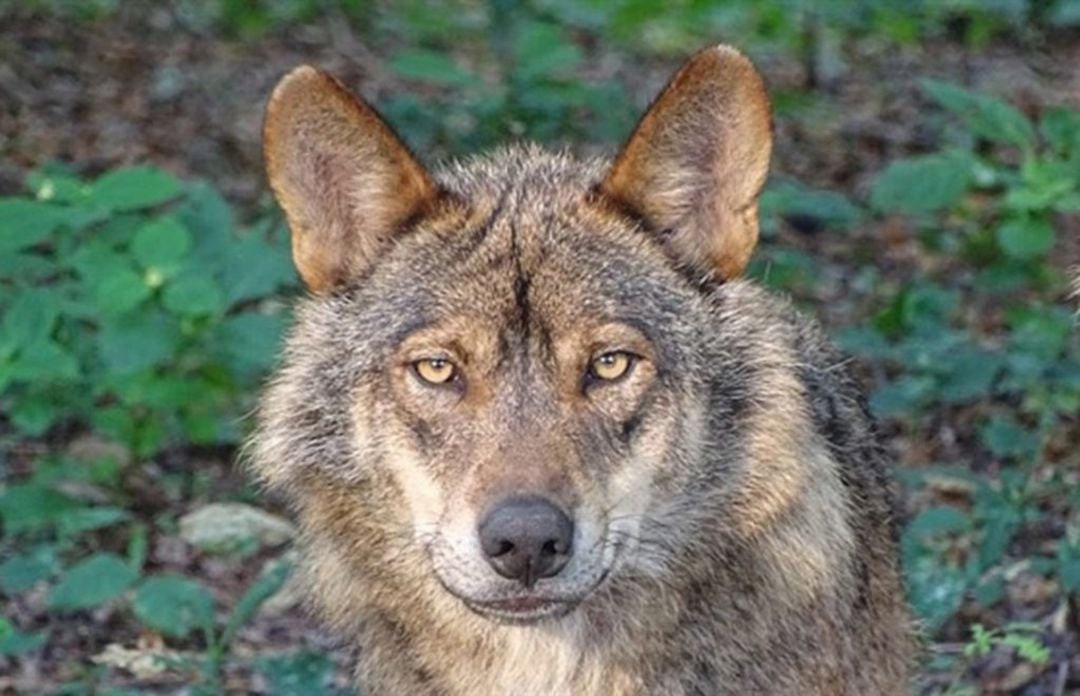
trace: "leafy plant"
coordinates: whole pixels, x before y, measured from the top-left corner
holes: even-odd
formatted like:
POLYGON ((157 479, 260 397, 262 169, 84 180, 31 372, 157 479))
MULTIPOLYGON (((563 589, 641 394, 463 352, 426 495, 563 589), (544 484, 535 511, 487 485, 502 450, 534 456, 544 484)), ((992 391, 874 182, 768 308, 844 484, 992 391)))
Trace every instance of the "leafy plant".
MULTIPOLYGON (((475 39, 472 60, 467 64, 448 51, 432 46, 405 48, 391 55, 388 66, 399 78, 424 88, 425 100, 412 95, 397 96, 382 105, 387 117, 408 135, 409 143, 426 150, 434 147, 453 154, 478 151, 508 140, 524 138, 544 143, 572 137, 608 143, 625 136, 631 128, 633 106, 619 81, 602 82, 582 79, 586 56, 566 28, 531 15, 510 12, 497 2, 491 4, 486 26, 461 26, 461 32, 475 39)), ((430 43, 459 42, 460 35, 435 36, 408 23, 398 31, 415 34, 430 43)), ((455 26, 453 20, 441 26, 455 26)))
POLYGON ((111 553, 99 552, 79 562, 66 571, 52 588, 48 598, 48 604, 52 609, 63 612, 95 607, 118 597, 135 582, 139 574, 138 570, 133 568, 121 558, 111 553))
POLYGON ((286 655, 262 657, 257 662, 257 669, 267 679, 272 693, 279 694, 301 693, 319 696, 342 693, 328 684, 334 667, 325 654, 312 652, 305 650, 286 655))
MULTIPOLYGON (((216 626, 213 596, 196 580, 173 575, 142 576, 148 542, 146 525, 131 515, 124 471, 132 458, 149 459, 171 445, 192 443, 229 444, 239 438, 238 417, 256 390, 257 382, 275 357, 284 319, 274 298, 294 281, 290 262, 269 221, 240 232, 225 201, 206 184, 185 185, 158 168, 138 167, 111 171, 88 183, 56 167, 29 176, 30 196, 0 199, 0 306, 0 406, 21 437, 43 436, 61 427, 90 430, 107 447, 92 457, 46 456, 36 462, 29 476, 0 488, 0 591, 12 598, 45 582, 47 609, 63 616, 107 605, 129 606, 145 626, 173 639, 188 640, 195 629, 201 633, 206 649, 196 661, 205 683, 215 684, 237 630, 282 583, 288 569, 283 565, 253 585, 224 625, 216 626), (108 491, 116 504, 105 504, 74 490, 108 491), (107 550, 126 544, 125 555, 107 550)), ((0 655, 11 655, 39 648, 49 638, 47 632, 23 633, 7 622, 0 624, 0 655)))
POLYGON ((200 674, 199 693, 219 693, 222 688, 222 671, 231 653, 237 632, 254 617, 259 608, 283 586, 292 569, 291 561, 280 559, 269 565, 247 589, 223 624, 214 624, 214 597, 199 582, 181 577, 163 576, 148 579, 137 591, 133 607, 138 618, 150 627, 175 637, 185 637, 196 628, 202 632, 205 644, 204 651, 173 659, 167 667, 183 671, 190 670, 200 674))
POLYGON ((0 401, 14 426, 27 435, 41 435, 56 424, 86 425, 144 457, 174 442, 232 443, 240 436, 235 422, 242 399, 274 357, 284 320, 275 309, 261 301, 294 281, 285 249, 269 235, 269 223, 239 235, 224 200, 207 185, 184 186, 162 170, 141 167, 111 172, 88 184, 62 171, 45 171, 29 177, 34 198, 0 198, 0 303, 7 307, 0 325, 0 401))
MULTIPOLYGON (((843 332, 840 340, 848 349, 891 367, 891 378, 872 395, 871 404, 879 415, 901 421, 918 433, 927 412, 944 409, 965 413, 983 450, 998 463, 997 477, 975 476, 962 467, 932 468, 906 476, 915 490, 951 477, 965 494, 967 506, 945 505, 923 509, 904 530, 903 547, 912 603, 933 631, 943 627, 969 599, 989 608, 1003 595, 1002 568, 1019 533, 1046 515, 1042 505, 1056 484, 1032 476, 1050 455, 1051 443, 1073 429, 1072 417, 1080 410, 1080 350, 1070 309, 1053 303, 1065 284, 1048 257, 1057 242, 1057 216, 1080 211, 1080 113, 1063 107, 1048 109, 1036 125, 1008 103, 948 83, 924 81, 925 92, 953 119, 945 122, 947 145, 939 152, 892 162, 876 179, 869 202, 877 214, 906 216, 916 228, 924 255, 943 258, 939 272, 909 282, 888 298, 869 326, 843 332)), ((1072 569, 1071 550, 1062 545, 1060 570, 1072 569)))
POLYGON ((969 657, 982 657, 988 655, 995 647, 1002 646, 1014 649, 1021 658, 1038 666, 1048 664, 1050 657, 1050 651, 1038 637, 1042 630, 1038 625, 1028 623, 1014 622, 999 629, 987 629, 981 624, 976 623, 971 626, 971 639, 964 649, 964 654, 969 657))
MULTIPOLYGON (((78 558, 79 549, 102 541, 92 533, 127 520, 127 515, 100 514, 112 508, 88 507, 48 487, 50 467, 42 467, 35 478, 24 484, 8 487, 0 496, 0 519, 4 524, 5 536, 0 551, 7 550, 7 558, 0 565, 0 592, 13 598, 41 583, 50 583, 45 603, 52 613, 68 615, 110 604, 126 607, 129 599, 132 613, 144 626, 168 638, 191 642, 193 632, 202 637, 203 650, 179 655, 165 667, 199 673, 202 686, 209 694, 220 690, 221 673, 230 656, 238 631, 252 619, 262 604, 281 589, 291 570, 291 562, 283 558, 269 563, 222 623, 217 622, 214 597, 200 581, 173 574, 144 575, 146 533, 141 524, 128 525, 126 558, 110 551, 98 550, 78 558), (51 496, 56 512, 25 518, 25 511, 51 496), (96 518, 95 524, 65 525, 74 516, 87 521, 96 518), (65 559, 73 557, 79 559, 65 566, 65 559)), ((14 655, 40 648, 48 638, 48 632, 22 633, 0 616, 0 656, 14 655)), ((63 462, 57 471, 67 474, 63 462)))

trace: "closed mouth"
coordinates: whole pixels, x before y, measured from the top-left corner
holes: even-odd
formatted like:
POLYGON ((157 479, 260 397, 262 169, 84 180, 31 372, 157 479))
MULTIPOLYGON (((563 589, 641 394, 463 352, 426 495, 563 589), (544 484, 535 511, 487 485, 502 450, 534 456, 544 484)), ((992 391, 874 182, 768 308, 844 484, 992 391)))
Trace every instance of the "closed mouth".
POLYGON ((568 600, 529 596, 522 596, 504 599, 480 602, 471 600, 463 600, 470 609, 486 617, 517 624, 525 624, 534 623, 544 619, 561 617, 571 612, 577 605, 577 600, 568 600))
MULTIPOLYGON (((598 578, 586 591, 560 597, 543 596, 529 593, 495 599, 474 599, 457 590, 447 582, 437 568, 434 576, 443 589, 459 600, 469 609, 480 616, 507 624, 522 625, 534 624, 546 619, 561 618, 571 613, 577 606, 594 592, 607 578, 612 569, 613 563, 602 570, 598 578)), ((620 543, 615 541, 617 558, 620 543)))

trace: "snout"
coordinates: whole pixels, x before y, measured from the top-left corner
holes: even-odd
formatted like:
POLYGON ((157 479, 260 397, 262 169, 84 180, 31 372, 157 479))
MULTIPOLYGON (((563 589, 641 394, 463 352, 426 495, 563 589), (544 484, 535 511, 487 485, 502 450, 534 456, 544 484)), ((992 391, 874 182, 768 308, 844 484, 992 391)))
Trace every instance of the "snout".
POLYGON ((603 582, 614 562, 618 547, 607 534, 607 528, 597 507, 579 504, 569 509, 555 497, 533 490, 493 496, 473 515, 466 500, 448 507, 444 521, 427 545, 436 578, 445 590, 472 611, 488 619, 517 626, 567 616, 603 582))
POLYGON ((480 545, 486 561, 500 576, 519 582, 530 589, 539 579, 554 577, 559 574, 571 559, 573 552, 574 522, 558 505, 542 497, 536 496, 519 496, 502 500, 490 509, 478 526, 480 545))

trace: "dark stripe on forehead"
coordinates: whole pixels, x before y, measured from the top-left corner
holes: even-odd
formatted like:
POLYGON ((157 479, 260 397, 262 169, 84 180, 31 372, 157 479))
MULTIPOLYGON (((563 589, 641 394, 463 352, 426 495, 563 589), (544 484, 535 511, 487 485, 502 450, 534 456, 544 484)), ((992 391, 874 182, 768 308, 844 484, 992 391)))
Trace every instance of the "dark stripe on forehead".
POLYGON ((514 291, 515 305, 515 321, 519 326, 523 340, 527 341, 530 329, 529 325, 530 315, 528 298, 530 279, 523 267, 522 252, 519 236, 519 229, 515 223, 511 220, 511 252, 515 269, 514 291))
POLYGON ((504 192, 497 201, 491 212, 479 226, 460 235, 460 240, 456 236, 451 247, 452 255, 446 260, 451 264, 457 265, 463 263, 477 252, 488 239, 492 230, 504 213, 508 194, 504 192))

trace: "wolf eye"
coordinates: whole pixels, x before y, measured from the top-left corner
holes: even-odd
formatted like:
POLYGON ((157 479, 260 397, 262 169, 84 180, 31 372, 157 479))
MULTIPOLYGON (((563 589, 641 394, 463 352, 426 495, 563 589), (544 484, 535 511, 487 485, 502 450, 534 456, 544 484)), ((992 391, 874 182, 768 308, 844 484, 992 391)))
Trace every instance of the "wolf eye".
POLYGON ((613 351, 601 355, 594 359, 590 365, 589 372, 592 377, 604 381, 613 381, 619 379, 628 373, 634 362, 634 355, 621 351, 613 351))
POLYGON ((413 363, 413 368, 416 374, 425 382, 435 385, 447 384, 456 376, 456 368, 452 362, 445 358, 428 358, 417 361, 413 363))

